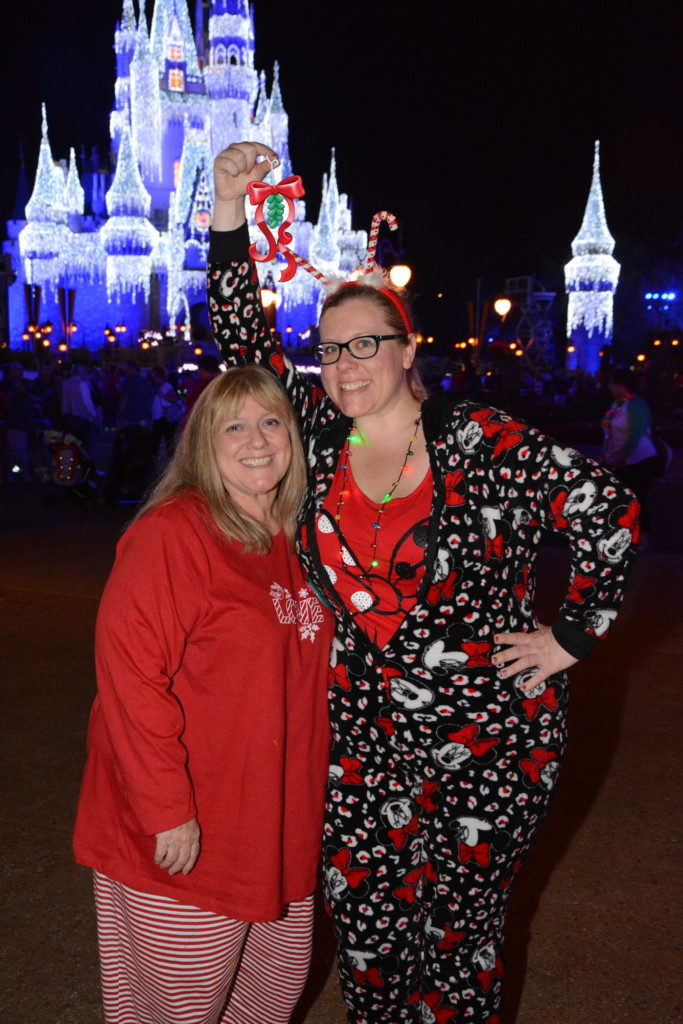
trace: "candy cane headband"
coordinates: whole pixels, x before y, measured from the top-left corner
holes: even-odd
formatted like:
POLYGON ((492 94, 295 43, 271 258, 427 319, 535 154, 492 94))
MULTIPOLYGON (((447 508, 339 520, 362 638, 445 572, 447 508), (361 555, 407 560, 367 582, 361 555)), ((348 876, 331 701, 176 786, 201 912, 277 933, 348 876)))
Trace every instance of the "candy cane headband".
POLYGON ((259 181, 248 182, 247 191, 252 205, 256 207, 255 219, 268 244, 266 253, 259 252, 255 243, 250 246, 249 253, 254 262, 265 262, 273 260, 278 252, 283 254, 287 263, 280 274, 279 282, 292 280, 299 265, 318 280, 327 293, 331 294, 341 286, 352 284, 366 285, 376 288, 389 300, 399 313, 408 334, 413 330, 406 308, 397 293, 387 285, 388 275, 376 263, 379 230, 382 222, 386 222, 391 231, 397 230, 398 224, 396 217, 388 211, 379 211, 372 219, 365 262, 353 273, 350 280, 340 281, 324 274, 290 248, 293 237, 289 230, 295 218, 294 199, 303 197, 305 193, 301 177, 295 174, 282 180, 275 186, 259 181), (277 237, 272 233, 277 228, 277 237))

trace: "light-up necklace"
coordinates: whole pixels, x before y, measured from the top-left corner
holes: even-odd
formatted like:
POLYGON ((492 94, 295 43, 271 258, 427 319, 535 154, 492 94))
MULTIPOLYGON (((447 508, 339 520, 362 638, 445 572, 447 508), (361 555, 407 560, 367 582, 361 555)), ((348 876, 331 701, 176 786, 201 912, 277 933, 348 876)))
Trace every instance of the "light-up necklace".
MULTIPOLYGON (((371 570, 379 565, 376 554, 379 532, 381 528, 382 519, 386 505, 391 501, 404 473, 408 468, 407 460, 414 454, 412 447, 417 438, 422 416, 421 414, 414 422, 414 428, 397 478, 389 490, 383 497, 375 510, 375 518, 372 524, 373 531, 372 554, 370 565, 371 570)), ((362 437, 356 432, 355 421, 346 441, 342 454, 342 460, 339 468, 343 473, 334 519, 339 525, 341 518, 341 509, 348 494, 346 484, 351 444, 362 443, 362 437)))

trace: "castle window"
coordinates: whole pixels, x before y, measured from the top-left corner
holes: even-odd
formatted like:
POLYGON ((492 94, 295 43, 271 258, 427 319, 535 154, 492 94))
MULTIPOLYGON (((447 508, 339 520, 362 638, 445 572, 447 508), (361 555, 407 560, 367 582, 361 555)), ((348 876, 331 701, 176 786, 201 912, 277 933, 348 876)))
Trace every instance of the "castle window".
POLYGON ((231 45, 228 49, 228 62, 232 65, 239 65, 239 50, 237 46, 231 45))
POLYGON ((216 45, 214 52, 214 64, 226 64, 226 49, 223 43, 216 45))
POLYGON ((171 45, 169 48, 168 58, 170 62, 177 62, 179 63, 183 61, 183 47, 176 45, 171 45))
POLYGON ((178 69, 170 69, 168 75, 168 83, 169 89, 177 91, 184 91, 184 72, 178 69))

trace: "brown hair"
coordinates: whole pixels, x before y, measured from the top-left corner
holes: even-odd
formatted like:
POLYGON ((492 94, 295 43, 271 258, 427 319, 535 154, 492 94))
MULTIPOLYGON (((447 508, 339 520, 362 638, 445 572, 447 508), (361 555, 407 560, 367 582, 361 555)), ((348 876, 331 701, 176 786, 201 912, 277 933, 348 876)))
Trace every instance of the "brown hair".
POLYGON ((266 553, 270 550, 272 537, 266 527, 240 508, 227 491, 218 470, 213 445, 217 432, 224 423, 238 416, 247 397, 251 396, 261 405, 281 418, 288 429, 291 446, 291 460, 287 472, 280 483, 273 509, 292 545, 294 538, 297 514, 302 502, 306 484, 306 468, 295 414, 285 392, 273 374, 259 366, 252 365, 230 369, 213 380, 201 394, 191 412, 175 452, 165 472, 136 516, 134 522, 146 513, 165 504, 188 489, 197 489, 205 500, 214 523, 229 540, 241 542, 247 552, 266 553))
MULTIPOLYGON (((402 336, 397 340, 400 345, 407 346, 409 336, 406 330, 406 322, 392 301, 377 288, 355 282, 351 282, 339 288, 324 300, 320 316, 320 321, 328 310, 340 307, 348 302, 360 300, 372 303, 382 314, 392 332, 402 336)), ((414 361, 412 365, 406 372, 408 387, 414 398, 422 402, 427 396, 427 391, 423 384, 414 361)), ((410 312, 403 296, 396 296, 406 309, 406 318, 411 321, 410 312)))

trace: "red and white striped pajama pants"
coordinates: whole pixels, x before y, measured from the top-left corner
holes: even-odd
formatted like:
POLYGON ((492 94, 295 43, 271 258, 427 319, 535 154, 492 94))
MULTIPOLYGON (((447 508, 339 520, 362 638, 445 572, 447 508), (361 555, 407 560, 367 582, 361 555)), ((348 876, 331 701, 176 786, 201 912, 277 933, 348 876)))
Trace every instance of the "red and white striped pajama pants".
POLYGON ((252 923, 234 920, 162 897, 138 892, 95 872, 94 880, 105 1024, 287 1024, 303 988, 310 964, 313 915, 313 897, 289 904, 284 915, 276 921, 252 923))

